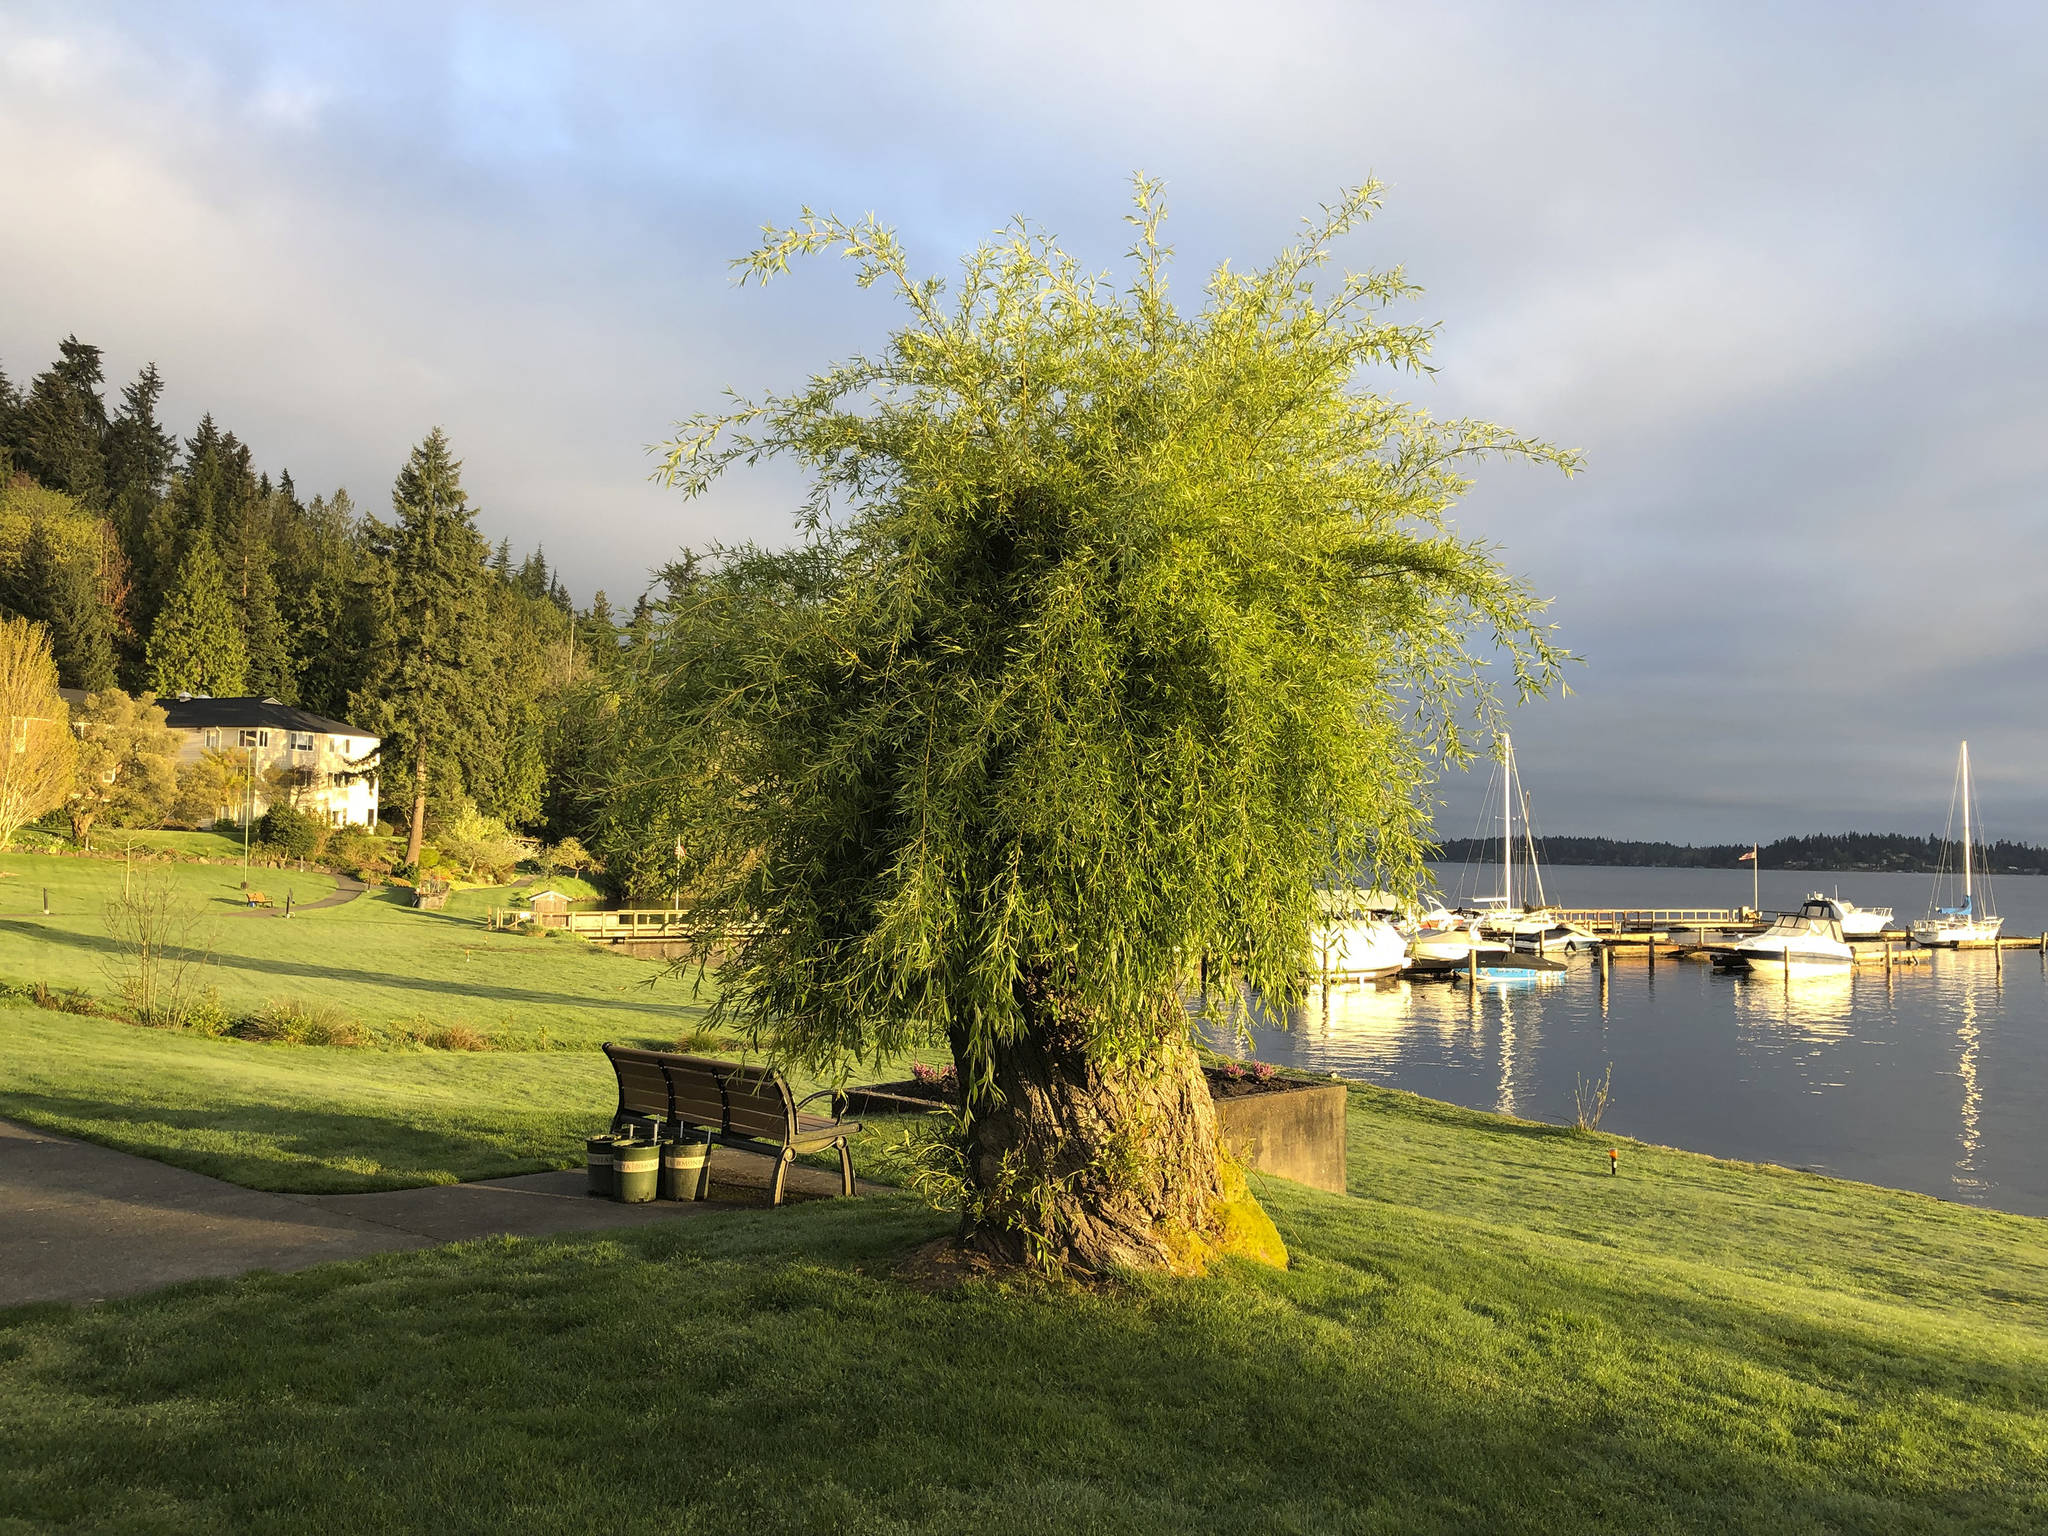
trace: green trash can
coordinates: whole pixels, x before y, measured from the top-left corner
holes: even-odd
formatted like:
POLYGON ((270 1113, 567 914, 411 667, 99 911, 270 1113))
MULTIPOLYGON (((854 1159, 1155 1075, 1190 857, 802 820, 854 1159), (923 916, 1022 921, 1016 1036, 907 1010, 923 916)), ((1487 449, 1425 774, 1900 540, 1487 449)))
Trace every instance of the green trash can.
POLYGON ((659 1194, 663 1200, 690 1201, 708 1199, 711 1143, 708 1137, 692 1137, 688 1139, 663 1142, 661 1149, 660 1183, 659 1194))
POLYGON ((586 1166, 588 1181, 588 1194, 610 1198, 614 1192, 614 1161, 618 1138, 608 1133, 588 1138, 586 1142, 586 1166))
POLYGON ((660 1145, 652 1140, 622 1139, 615 1146, 613 1165, 614 1198, 625 1203, 651 1202, 656 1196, 660 1158, 660 1145))

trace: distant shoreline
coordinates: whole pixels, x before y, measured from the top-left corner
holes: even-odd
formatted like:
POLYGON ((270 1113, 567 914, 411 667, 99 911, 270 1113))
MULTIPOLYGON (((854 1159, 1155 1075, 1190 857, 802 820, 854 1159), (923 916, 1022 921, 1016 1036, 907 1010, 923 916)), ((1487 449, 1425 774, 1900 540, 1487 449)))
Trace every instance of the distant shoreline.
MULTIPOLYGON (((1941 869, 1944 845, 1941 838, 1891 834, 1854 833, 1779 839, 1759 847, 1759 862, 1764 870, 1811 872, 1929 874, 1941 869)), ((1740 869, 1747 865, 1748 844, 1700 845, 1571 836, 1539 836, 1535 841, 1538 856, 1545 865, 1632 868, 1740 869)), ((1981 867, 1996 875, 2048 875, 2048 848, 1999 839, 1980 848, 1981 867)), ((1434 862, 1449 864, 1498 861, 1499 839, 1460 838, 1444 842, 1434 862)))

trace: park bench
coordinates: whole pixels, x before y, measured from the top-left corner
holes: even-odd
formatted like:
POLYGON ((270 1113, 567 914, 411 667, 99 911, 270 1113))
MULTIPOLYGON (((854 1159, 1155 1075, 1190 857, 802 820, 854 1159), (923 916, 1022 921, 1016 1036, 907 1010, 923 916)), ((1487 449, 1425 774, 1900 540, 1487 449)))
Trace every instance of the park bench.
POLYGON ((251 908, 261 907, 268 908, 273 905, 270 899, 264 892, 249 889, 246 893, 246 905, 251 908))
POLYGON ((635 1121, 707 1131, 713 1143, 775 1158, 769 1204, 780 1204, 786 1171, 798 1154, 835 1148, 839 1156, 843 1195, 853 1195, 855 1179, 847 1137, 861 1128, 859 1122, 803 1113, 803 1106, 833 1093, 827 1089, 796 1102, 781 1074, 770 1068, 745 1066, 717 1059, 606 1044, 602 1046, 617 1076, 619 1099, 612 1125, 615 1132, 635 1121))

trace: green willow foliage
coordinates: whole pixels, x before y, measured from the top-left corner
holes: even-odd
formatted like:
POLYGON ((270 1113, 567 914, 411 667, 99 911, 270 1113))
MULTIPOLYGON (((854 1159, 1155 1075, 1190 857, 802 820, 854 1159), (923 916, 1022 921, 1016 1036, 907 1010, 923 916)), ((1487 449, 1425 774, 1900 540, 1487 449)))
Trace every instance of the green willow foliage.
POLYGON ((1273 997, 1290 994, 1307 968, 1314 888, 1334 870, 1372 867, 1380 884, 1411 884, 1429 838, 1426 787, 1445 762, 1463 762, 1495 699, 1475 631, 1499 654, 1520 696, 1548 688, 1562 662, 1530 590, 1444 524, 1472 459, 1496 452, 1573 467, 1574 456, 1484 422, 1439 420, 1361 386, 1366 372, 1424 371, 1432 332, 1384 318, 1414 291, 1399 271, 1341 275, 1319 295, 1332 247, 1378 208, 1377 185, 1350 191, 1263 271, 1217 270, 1192 316, 1169 302, 1158 185, 1139 181, 1128 287, 1086 273, 1050 238, 1020 223, 967 256, 958 289, 913 274, 891 230, 805 213, 741 262, 742 281, 783 273, 792 258, 834 250, 902 298, 908 318, 881 353, 828 368, 800 391, 680 423, 661 476, 693 497, 733 464, 793 458, 814 481, 797 550, 722 550, 708 568, 673 571, 663 638, 621 730, 629 797, 661 843, 681 838, 683 879, 740 944, 721 972, 726 1011, 794 1058, 827 1063, 947 1037, 973 1082, 988 1082, 990 1047, 1027 1029, 1026 984, 1052 991, 1105 1059, 1145 1055, 1204 955, 1273 997))

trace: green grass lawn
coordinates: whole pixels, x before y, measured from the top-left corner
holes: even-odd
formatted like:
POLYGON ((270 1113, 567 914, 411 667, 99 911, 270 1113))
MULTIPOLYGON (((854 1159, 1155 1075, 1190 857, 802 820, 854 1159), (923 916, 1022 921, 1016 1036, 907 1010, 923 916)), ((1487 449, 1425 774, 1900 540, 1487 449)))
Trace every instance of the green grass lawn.
MULTIPOLYGON (((301 1193, 337 1193, 474 1180, 580 1165, 584 1138, 605 1125, 617 1101, 612 1070, 596 1047, 524 1052, 401 1051, 285 1045, 198 1036, 0 1002, 0 1115, 256 1188, 301 1193)), ((901 1133, 877 1127, 855 1149, 863 1175, 887 1163, 886 1144, 901 1133)), ((801 1096, 825 1084, 813 1074, 791 1071, 792 1088, 801 1096)))
POLYGON ((748 1212, 610 1235, 483 1243, 167 1291, 91 1308, 35 1308, 0 1317, 0 1506, 21 1529, 849 1532, 2029 1532, 2048 1523, 2048 1225, 1847 1184, 1624 1144, 1624 1178, 1602 1172, 1604 1143, 1362 1089, 1351 1105, 1354 1198, 1266 1181, 1260 1189, 1295 1254, 1285 1274, 1232 1263, 1207 1279, 1088 1291, 980 1286, 927 1295, 890 1277, 898 1257, 947 1225, 903 1196, 748 1212))
MULTIPOLYGON (((414 911, 402 889, 374 890, 343 906, 282 918, 246 909, 239 865, 155 864, 150 875, 169 880, 206 914, 204 978, 232 1014, 250 1013, 273 1001, 300 1000, 335 1007, 374 1031, 397 1026, 464 1026, 500 1049, 591 1045, 607 1039, 664 1046, 700 1024, 705 1003, 684 981, 661 979, 661 967, 572 940, 487 932, 481 922, 487 907, 509 902, 507 889, 458 891, 443 912, 414 911)), ((105 902, 122 889, 124 861, 0 854, 0 978, 114 996, 117 987, 107 968, 116 958, 104 918, 105 902), (41 913, 46 889, 52 911, 41 913)), ((302 905, 335 892, 331 875, 273 870, 253 871, 248 881, 281 907, 288 892, 302 905)), ((159 834, 191 838, 213 834, 159 834)))

